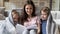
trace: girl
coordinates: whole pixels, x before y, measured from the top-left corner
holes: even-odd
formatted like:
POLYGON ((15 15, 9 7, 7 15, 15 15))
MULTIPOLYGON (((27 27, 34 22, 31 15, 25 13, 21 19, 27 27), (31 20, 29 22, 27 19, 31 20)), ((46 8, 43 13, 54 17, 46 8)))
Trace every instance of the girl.
POLYGON ((39 28, 40 30, 40 25, 39 20, 35 13, 35 7, 34 3, 30 0, 28 0, 24 6, 23 11, 23 16, 22 17, 23 25, 28 29, 24 30, 23 34, 37 34, 37 31, 39 33, 40 32, 39 28))

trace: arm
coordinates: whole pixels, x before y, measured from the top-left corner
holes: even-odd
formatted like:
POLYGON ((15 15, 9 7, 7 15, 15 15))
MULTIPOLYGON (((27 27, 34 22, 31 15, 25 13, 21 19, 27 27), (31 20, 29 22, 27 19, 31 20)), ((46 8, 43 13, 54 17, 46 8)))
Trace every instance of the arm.
POLYGON ((40 22, 39 17, 36 22, 37 26, 37 34, 40 34, 40 22))
POLYGON ((37 34, 41 33, 40 32, 40 23, 38 23, 37 26, 37 34))

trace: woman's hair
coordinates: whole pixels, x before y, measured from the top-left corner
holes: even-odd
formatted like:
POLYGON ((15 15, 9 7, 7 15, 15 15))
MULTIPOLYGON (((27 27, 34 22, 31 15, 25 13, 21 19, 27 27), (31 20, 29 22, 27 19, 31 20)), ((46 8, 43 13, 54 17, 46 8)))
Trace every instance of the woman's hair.
POLYGON ((25 9, 26 5, 32 5, 33 9, 33 11, 31 15, 32 15, 32 17, 36 16, 35 11, 35 6, 33 2, 34 1, 28 0, 27 0, 23 8, 23 18, 22 16, 23 20, 24 21, 28 21, 27 18, 28 18, 28 14, 27 14, 25 9))
POLYGON ((48 7, 43 7, 40 11, 40 15, 42 11, 48 14, 47 15, 51 14, 50 13, 50 8, 48 7))

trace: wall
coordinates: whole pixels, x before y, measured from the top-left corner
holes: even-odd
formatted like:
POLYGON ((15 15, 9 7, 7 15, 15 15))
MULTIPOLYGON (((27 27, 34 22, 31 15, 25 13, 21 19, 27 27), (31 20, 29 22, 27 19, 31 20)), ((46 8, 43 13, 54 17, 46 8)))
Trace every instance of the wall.
POLYGON ((59 0, 53 0, 52 9, 52 10, 57 11, 59 11, 59 0))
POLYGON ((3 7, 3 0, 0 0, 0 7, 3 7))

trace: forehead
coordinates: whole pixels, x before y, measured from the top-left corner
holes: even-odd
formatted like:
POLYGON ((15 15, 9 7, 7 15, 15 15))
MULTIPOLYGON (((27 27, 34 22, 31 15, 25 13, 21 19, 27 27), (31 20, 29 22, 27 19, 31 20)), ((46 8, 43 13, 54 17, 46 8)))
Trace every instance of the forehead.
POLYGON ((41 11, 41 14, 47 14, 47 12, 41 11))
POLYGON ((31 4, 27 4, 26 7, 27 8, 28 7, 29 8, 33 6, 31 4))
POLYGON ((18 16, 20 14, 13 12, 12 13, 13 16, 18 16))
POLYGON ((12 14, 12 16, 16 17, 20 15, 17 14, 12 14))
POLYGON ((17 18, 20 17, 16 14, 12 15, 13 18, 17 18))
POLYGON ((14 11, 13 10, 12 14, 18 14, 18 12, 14 11))

